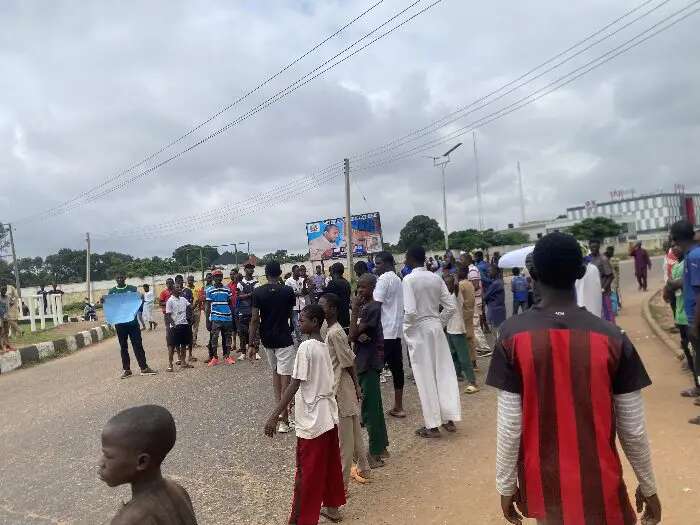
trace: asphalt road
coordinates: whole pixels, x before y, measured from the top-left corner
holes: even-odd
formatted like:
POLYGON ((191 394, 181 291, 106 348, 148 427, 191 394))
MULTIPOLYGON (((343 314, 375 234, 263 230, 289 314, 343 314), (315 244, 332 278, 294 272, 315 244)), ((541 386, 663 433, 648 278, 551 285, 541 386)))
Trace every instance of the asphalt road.
MULTIPOLYGON (((262 425, 270 408, 272 393, 270 374, 264 361, 206 368, 201 362, 192 370, 165 373, 166 355, 163 331, 143 334, 149 363, 160 371, 158 375, 119 380, 120 364, 117 342, 112 339, 66 357, 8 374, 0 377, 0 525, 95 524, 108 522, 122 503, 130 498, 128 488, 109 489, 98 480, 96 465, 100 448, 100 432, 105 422, 119 410, 139 404, 154 403, 167 407, 174 415, 178 428, 177 444, 164 465, 165 472, 183 484, 191 494, 201 524, 266 524, 283 523, 289 507, 294 467, 295 437, 291 434, 268 439, 262 433, 262 425)), ((393 451, 406 451, 415 445, 411 431, 397 428, 395 421, 388 421, 393 451)), ((623 262, 621 272, 623 295, 636 289, 631 263, 623 262)), ((414 388, 407 382, 406 403, 410 412, 419 412, 414 388)), ((649 288, 661 283, 660 258, 655 258, 649 288)), ((389 404, 391 384, 384 384, 385 407, 389 404)), ((196 354, 202 359, 206 350, 199 348, 196 354)))

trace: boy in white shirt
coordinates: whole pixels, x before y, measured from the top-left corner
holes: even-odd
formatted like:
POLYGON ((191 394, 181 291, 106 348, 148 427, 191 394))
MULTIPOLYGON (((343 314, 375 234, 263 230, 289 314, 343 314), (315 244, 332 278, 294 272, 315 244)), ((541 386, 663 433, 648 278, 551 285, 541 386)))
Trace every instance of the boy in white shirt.
POLYGON ((190 303, 185 297, 181 295, 182 289, 180 283, 175 283, 172 294, 168 299, 165 308, 165 321, 167 326, 171 328, 173 336, 172 335, 173 346, 169 347, 169 365, 166 371, 173 372, 173 358, 174 350, 177 349, 179 361, 181 368, 194 368, 185 361, 186 354, 186 350, 192 341, 192 334, 189 322, 192 316, 190 303))
POLYGON ((295 429, 297 436, 297 465, 291 514, 288 524, 317 524, 320 514, 334 522, 341 520, 338 508, 346 503, 338 435, 338 408, 334 393, 334 373, 327 345, 322 342, 320 330, 324 320, 324 310, 317 304, 305 306, 299 318, 300 331, 308 337, 298 348, 290 383, 266 423, 264 433, 272 438, 276 430, 278 417, 295 397, 295 429))
POLYGON ((478 389, 470 355, 469 343, 467 337, 466 323, 471 323, 474 307, 474 297, 472 285, 469 281, 463 280, 464 286, 460 286, 453 275, 449 274, 443 278, 450 293, 454 294, 456 298, 457 308, 446 324, 446 333, 458 380, 466 379, 468 383, 464 393, 470 394, 478 392, 478 389), (465 290, 469 290, 466 286, 472 288, 472 293, 469 298, 464 295, 465 290), (465 308, 465 302, 470 304, 465 308))

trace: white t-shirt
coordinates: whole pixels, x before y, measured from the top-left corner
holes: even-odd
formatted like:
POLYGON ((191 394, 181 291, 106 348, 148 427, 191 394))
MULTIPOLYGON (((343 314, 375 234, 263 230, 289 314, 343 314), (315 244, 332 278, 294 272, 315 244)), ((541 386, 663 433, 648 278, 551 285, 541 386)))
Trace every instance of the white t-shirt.
POLYGON ((577 304, 586 308, 591 313, 599 317, 602 315, 602 293, 599 269, 593 264, 590 263, 586 265, 586 272, 583 278, 576 281, 575 285, 577 297, 577 304))
POLYGON ((153 304, 154 303, 155 295, 153 290, 149 290, 149 291, 144 293, 143 296, 144 302, 147 303, 153 304))
POLYGON ((334 372, 327 344, 310 338, 300 344, 296 355, 292 377, 301 381, 300 386, 295 396, 295 430, 298 438, 307 439, 313 439, 332 429, 338 422, 338 408, 334 393, 334 372))
POLYGON ((447 333, 452 335, 465 334, 466 332, 464 323, 463 312, 463 308, 464 300, 462 294, 458 293, 456 297, 456 303, 457 307, 454 313, 448 321, 446 328, 447 333))
POLYGON ((184 325, 188 324, 187 317, 187 308, 190 304, 185 297, 181 296, 179 298, 171 295, 166 303, 165 314, 171 314, 173 323, 176 325, 184 325))
POLYGON ((303 280, 300 276, 297 280, 292 277, 290 277, 285 281, 285 285, 291 287, 294 291, 296 299, 294 309, 295 311, 299 311, 304 308, 306 302, 304 296, 300 295, 302 291, 304 279, 303 280))
POLYGON ((404 313, 403 302, 403 296, 401 279, 392 271, 386 271, 378 277, 373 295, 375 301, 382 303, 381 319, 384 339, 396 339, 401 337, 404 313))

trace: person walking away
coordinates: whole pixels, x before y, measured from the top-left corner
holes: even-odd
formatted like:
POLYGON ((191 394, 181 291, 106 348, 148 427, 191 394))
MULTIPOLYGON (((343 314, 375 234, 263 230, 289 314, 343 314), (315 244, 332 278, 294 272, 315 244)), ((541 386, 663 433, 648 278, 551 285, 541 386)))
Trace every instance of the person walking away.
POLYGON ((614 278, 614 274, 612 266, 609 260, 605 255, 600 253, 600 240, 596 239, 589 240, 589 247, 590 253, 589 258, 589 262, 595 265, 599 271, 601 284, 602 296, 602 319, 615 323, 615 316, 612 308, 611 289, 612 283, 614 278))
MULTIPOLYGON (((476 378, 473 370, 466 333, 465 316, 469 314, 473 315, 473 288, 471 292, 471 306, 467 305, 465 311, 465 302, 469 302, 470 298, 465 298, 455 276, 448 274, 444 278, 448 291, 455 296, 457 308, 449 319, 445 330, 458 381, 466 380, 468 384, 463 393, 468 394, 476 393, 479 389, 476 385, 476 378)), ((468 287, 472 286, 467 282, 468 287)))
MULTIPOLYGON (((265 265, 265 272, 267 284, 256 287, 253 291, 248 353, 248 358, 253 359, 261 342, 270 368, 272 372, 274 395, 274 401, 278 402, 290 383, 290 378, 294 369, 294 364, 296 352, 292 335, 291 325, 294 308, 296 304, 296 297, 293 290, 279 281, 282 271, 278 261, 271 261, 265 265)), ((281 419, 277 431, 281 433, 288 433, 290 429, 288 412, 285 408, 281 413, 281 419)))
POLYGON ((312 279, 314 291, 314 301, 317 302, 322 294, 327 281, 323 271, 323 267, 320 265, 316 265, 315 269, 315 273, 312 279))
MULTIPOLYGON (((115 329, 120 348, 123 371, 121 378, 124 379, 131 377, 132 373, 130 365, 130 358, 128 350, 128 342, 130 339, 133 352, 141 371, 141 375, 153 375, 157 373, 148 366, 146 357, 142 342, 141 331, 135 315, 132 321, 125 323, 119 323, 115 325, 115 329)), ((116 274, 116 286, 110 289, 108 294, 116 294, 130 292, 138 292, 135 286, 125 284, 125 274, 121 272, 116 274)))
MULTIPOLYGON (((700 393, 697 389, 697 385, 700 378, 700 367, 698 363, 698 352, 700 341, 698 335, 700 331, 700 307, 698 303, 700 299, 700 245, 696 239, 693 225, 689 221, 684 220, 674 223, 671 227, 670 235, 672 241, 684 253, 684 263, 682 287, 682 293, 685 311, 688 323, 688 337, 694 352, 694 366, 692 370, 695 377, 696 388, 682 392, 682 397, 694 397, 696 405, 700 406, 700 393)), ((700 425, 700 416, 688 420, 692 424, 700 425)), ((674 282, 670 286, 674 291, 682 284, 674 282)))
POLYGON ((421 437, 432 438, 441 437, 440 426, 450 433, 456 430, 455 422, 461 420, 461 409, 458 385, 450 350, 443 328, 456 309, 455 299, 439 276, 424 269, 425 251, 422 247, 411 247, 406 254, 406 264, 413 269, 402 281, 404 306, 404 336, 420 400, 425 426, 417 430, 416 434, 421 437))
POLYGON ((367 449, 364 443, 360 417, 360 403, 362 399, 361 387, 355 369, 355 356, 350 347, 347 335, 337 321, 338 309, 341 300, 335 295, 327 292, 319 300, 319 304, 323 309, 327 324, 325 340, 330 356, 334 374, 334 392, 338 406, 339 420, 338 427, 343 477, 345 490, 347 492, 350 477, 361 483, 366 483, 370 475, 370 468, 367 455, 367 449), (357 469, 353 469, 353 460, 357 461, 357 469))
POLYGON ((294 338, 294 343, 296 347, 301 341, 301 333, 299 329, 298 317, 300 312, 303 307, 302 290, 303 284, 300 278, 300 274, 299 265, 292 265, 292 275, 286 279, 284 284, 293 290, 295 297, 295 303, 292 314, 292 323, 294 338))
POLYGON ((172 331, 169 324, 165 320, 165 310, 167 301, 172 294, 175 282, 173 278, 166 278, 166 287, 159 295, 159 302, 164 320, 166 343, 167 348, 169 353, 174 351, 174 343, 172 331))
POLYGON ((324 318, 323 309, 316 304, 306 306, 300 314, 300 329, 307 337, 299 346, 293 365, 292 378, 277 405, 266 421, 264 432, 267 436, 274 436, 279 415, 284 413, 294 397, 297 443, 296 458, 296 471, 291 512, 287 523, 299 525, 317 525, 320 514, 334 522, 342 520, 338 508, 346 503, 338 435, 338 406, 333 392, 334 376, 330 355, 326 344, 322 342, 320 331, 324 318))
POLYGON ((176 425, 171 413, 163 407, 155 405, 145 405, 130 408, 118 413, 108 421, 101 434, 102 455, 98 463, 100 479, 110 487, 116 487, 127 483, 131 485, 132 500, 122 505, 110 524, 115 525, 151 524, 156 525, 198 525, 190 496, 185 489, 173 480, 163 477, 161 465, 176 443, 176 425))
POLYGON ((396 273, 394 256, 388 252, 380 252, 375 255, 375 272, 378 276, 373 295, 374 300, 381 306, 381 320, 384 344, 383 350, 384 360, 384 365, 388 367, 391 373, 394 387, 394 406, 387 413, 393 417, 402 418, 406 416, 403 406, 403 392, 405 377, 404 371, 401 338, 403 319, 403 294, 401 280, 396 273))
POLYGON ((157 324, 154 320, 153 313, 154 304, 155 300, 155 293, 151 289, 149 284, 143 284, 143 319, 144 323, 147 323, 148 329, 149 331, 156 330, 157 324))
POLYGON ((574 284, 585 272, 581 250, 573 236, 558 232, 545 235, 534 247, 534 274, 541 300, 531 309, 504 322, 485 382, 498 390, 496 465, 496 484, 504 517, 509 523, 520 524, 522 520, 515 507, 526 517, 537 519, 539 524, 590 523, 613 525, 634 525, 638 520, 627 493, 615 438, 616 434, 639 482, 635 495, 638 511, 644 511, 641 523, 653 525, 661 522, 661 505, 657 495, 645 422, 641 389, 651 384, 641 359, 627 335, 618 328, 577 306, 574 284))
POLYGON ((212 273, 214 284, 206 291, 206 304, 205 309, 206 317, 211 321, 211 327, 209 349, 209 357, 208 366, 212 367, 219 364, 218 353, 217 355, 219 334, 221 334, 223 359, 225 363, 230 365, 235 364, 236 360, 230 353, 229 342, 231 338, 232 313, 233 307, 231 291, 228 286, 223 285, 223 271, 219 269, 215 269, 212 273))
POLYGON ((487 317, 488 323, 495 329, 497 337, 499 328, 506 318, 505 293, 503 282, 499 275, 499 271, 496 266, 490 265, 489 274, 491 281, 486 290, 483 298, 487 308, 487 317))
POLYGON ((634 245, 630 251, 630 256, 633 257, 635 266, 635 276, 639 286, 639 290, 647 291, 647 279, 648 271, 652 265, 648 252, 642 247, 642 243, 638 240, 634 245))
POLYGON ((613 280, 611 284, 611 297, 613 313, 617 317, 619 311, 622 307, 621 299, 621 295, 619 283, 620 275, 620 262, 618 258, 614 257, 615 250, 613 246, 608 246, 605 251, 605 255, 610 262, 613 270, 613 280))
POLYGON ((347 333, 349 329, 350 319, 350 309, 351 287, 349 283, 343 276, 345 269, 342 263, 337 262, 330 266, 329 271, 331 278, 324 290, 324 293, 332 293, 338 296, 340 300, 338 317, 338 321, 347 333))
POLYGON ((601 279, 597 266, 590 262, 586 263, 584 258, 585 273, 583 277, 575 281, 575 289, 578 306, 583 307, 588 311, 597 317, 602 318, 602 310, 603 302, 601 288, 601 279))
POLYGON ((530 286, 525 276, 522 276, 520 268, 512 268, 512 273, 511 288, 513 296, 513 315, 517 315, 519 311, 525 311, 528 307, 528 297, 530 286))
MULTIPOLYGON (((672 249, 677 253, 674 253, 674 260, 676 261, 671 270, 671 277, 667 282, 664 288, 664 298, 670 302, 669 297, 673 296, 677 308, 673 318, 680 335, 680 345, 686 358, 686 365, 691 373, 695 370, 693 357, 690 349, 690 345, 688 335, 688 319, 685 310, 683 295, 684 254, 678 245, 673 244, 672 249)), ((693 373, 694 381, 694 387, 684 392, 686 397, 695 397, 700 395, 700 385, 698 379, 698 375, 693 373)))
POLYGON ((381 305, 372 299, 377 277, 366 272, 358 279, 357 294, 352 304, 349 339, 354 343, 355 359, 355 366, 362 391, 362 420, 367 430, 369 439, 369 463, 371 468, 384 466, 383 457, 387 456, 388 439, 383 410, 379 376, 384 364, 381 313, 381 305))
POLYGON ((483 298, 483 293, 484 289, 481 279, 481 274, 470 254, 465 254, 464 260, 468 269, 468 279, 473 285, 475 296, 475 302, 473 323, 474 329, 474 340, 475 344, 470 348, 470 353, 474 369, 478 371, 476 357, 487 357, 491 355, 491 350, 481 325, 486 324, 482 319, 484 315, 483 298))
MULTIPOLYGON (((166 303, 166 309, 165 320, 170 326, 173 336, 174 350, 176 350, 178 355, 178 363, 183 369, 188 368, 192 368, 192 366, 186 362, 186 349, 191 346, 191 341, 192 335, 189 320, 191 317, 192 305, 182 294, 181 283, 175 283, 172 294, 166 303)), ((169 361, 169 365, 165 371, 173 372, 173 357, 174 351, 169 351, 168 357, 169 361)))
MULTIPOLYGON (((243 353, 247 351, 249 344, 250 323, 252 315, 253 291, 260 284, 254 277, 255 266, 248 262, 244 267, 244 277, 238 282, 238 302, 237 315, 238 331, 240 342, 239 348, 243 353)), ((260 360, 260 355, 256 352, 254 358, 260 360)), ((245 358, 246 354, 242 353, 240 358, 245 358)))

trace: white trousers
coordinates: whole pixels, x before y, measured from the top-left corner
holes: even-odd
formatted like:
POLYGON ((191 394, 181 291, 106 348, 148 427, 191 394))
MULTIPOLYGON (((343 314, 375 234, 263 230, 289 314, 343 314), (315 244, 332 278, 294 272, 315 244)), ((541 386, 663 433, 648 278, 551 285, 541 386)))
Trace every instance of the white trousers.
POLYGON ((406 329, 404 334, 411 362, 412 369, 418 392, 426 428, 436 428, 449 421, 461 421, 461 408, 459 390, 454 365, 446 337, 439 319, 425 319, 406 329))

